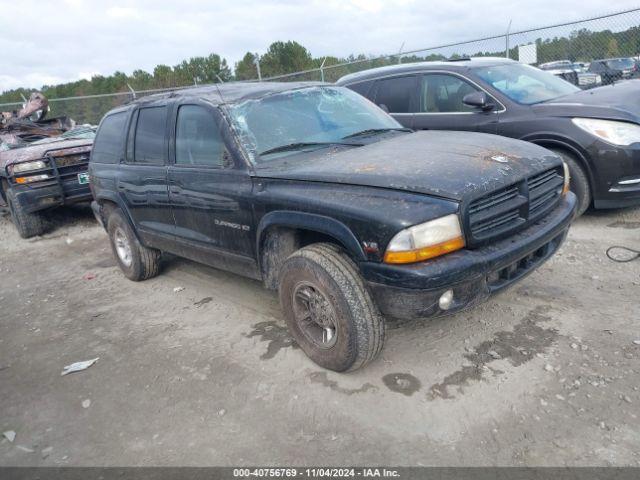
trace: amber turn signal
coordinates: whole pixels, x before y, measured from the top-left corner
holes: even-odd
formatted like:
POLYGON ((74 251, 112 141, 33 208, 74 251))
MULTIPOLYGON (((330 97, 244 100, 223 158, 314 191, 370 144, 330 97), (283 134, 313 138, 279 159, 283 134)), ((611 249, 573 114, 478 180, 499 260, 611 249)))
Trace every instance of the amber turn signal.
POLYGON ((465 244, 463 237, 458 237, 438 244, 413 250, 405 251, 388 251, 385 253, 384 260, 385 263, 399 264, 414 263, 437 257, 464 248, 465 244))

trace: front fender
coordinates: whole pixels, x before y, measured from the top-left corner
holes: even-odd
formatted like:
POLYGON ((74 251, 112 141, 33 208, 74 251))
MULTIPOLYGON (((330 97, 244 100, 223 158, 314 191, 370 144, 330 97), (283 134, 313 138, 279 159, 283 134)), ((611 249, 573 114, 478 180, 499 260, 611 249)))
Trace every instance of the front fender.
POLYGON ((256 251, 261 255, 261 246, 267 231, 270 227, 279 227, 298 228, 317 232, 330 236, 335 239, 343 245, 354 259, 360 261, 365 261, 366 257, 362 248, 359 242, 351 230, 343 223, 335 219, 321 215, 301 212, 281 210, 268 212, 261 220, 258 226, 256 251))

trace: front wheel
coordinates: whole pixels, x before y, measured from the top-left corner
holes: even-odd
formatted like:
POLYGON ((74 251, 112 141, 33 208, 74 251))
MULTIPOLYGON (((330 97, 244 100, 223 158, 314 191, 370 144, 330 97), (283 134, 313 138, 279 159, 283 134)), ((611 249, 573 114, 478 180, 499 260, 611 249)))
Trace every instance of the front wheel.
POLYGON ((331 244, 314 244, 296 251, 284 263, 280 271, 279 282, 279 295, 288 328, 301 349, 316 363, 325 368, 339 372, 361 368, 375 358, 380 352, 384 343, 385 327, 384 319, 373 302, 355 264, 342 250, 331 244))
POLYGON ((120 210, 117 209, 112 211, 107 220, 107 229, 110 240, 113 253, 119 265, 125 276, 131 280, 136 281, 146 280, 155 276, 159 273, 161 251, 143 246, 138 240, 120 210))
POLYGON ((573 155, 563 150, 552 150, 559 155, 568 166, 570 175, 570 190, 577 196, 577 216, 581 216, 588 208, 591 205, 592 199, 591 189, 588 176, 586 172, 579 162, 573 155))
POLYGON ((9 188, 6 195, 7 199, 7 203, 11 216, 13 222, 22 238, 28 238, 43 234, 47 229, 48 224, 43 214, 40 212, 27 213, 23 208, 16 200, 14 192, 9 188))

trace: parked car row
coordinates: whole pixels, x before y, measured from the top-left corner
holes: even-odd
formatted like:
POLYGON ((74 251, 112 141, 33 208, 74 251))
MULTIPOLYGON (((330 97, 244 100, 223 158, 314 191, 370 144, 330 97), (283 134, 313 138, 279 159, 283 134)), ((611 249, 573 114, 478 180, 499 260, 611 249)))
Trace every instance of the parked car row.
POLYGON ((636 82, 584 91, 544 71, 500 58, 397 65, 346 76, 333 85, 321 83, 236 83, 196 88, 146 97, 110 111, 101 121, 93 146, 88 169, 94 216, 107 232, 116 261, 126 277, 139 282, 160 273, 163 251, 263 281, 266 288, 277 290, 288 328, 301 349, 318 365, 336 371, 356 370, 373 360, 382 349, 385 335, 385 317, 416 318, 450 314, 475 305, 521 280, 551 257, 563 243, 573 217, 590 206, 609 207, 640 202, 640 123, 636 82))

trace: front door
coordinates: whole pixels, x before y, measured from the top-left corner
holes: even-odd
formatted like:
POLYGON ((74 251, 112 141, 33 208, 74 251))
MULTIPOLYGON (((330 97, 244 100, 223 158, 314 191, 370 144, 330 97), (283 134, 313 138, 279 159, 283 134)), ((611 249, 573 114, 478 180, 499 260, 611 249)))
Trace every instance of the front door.
POLYGON ((494 99, 495 108, 487 112, 468 106, 463 103, 464 96, 479 90, 475 85, 457 75, 446 73, 429 73, 420 76, 418 88, 419 98, 416 112, 413 117, 413 128, 417 130, 425 130, 429 129, 473 131, 488 133, 497 133, 498 120, 500 105, 494 99))
POLYGON ((187 256, 212 265, 235 270, 244 263, 254 263, 254 247, 253 216, 251 206, 252 183, 248 172, 234 161, 226 146, 223 136, 224 120, 216 108, 205 103, 179 104, 173 121, 174 133, 171 149, 173 161, 168 170, 169 195, 174 217, 178 241, 182 244, 187 256))

